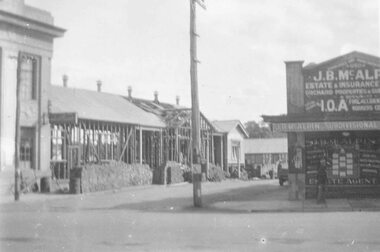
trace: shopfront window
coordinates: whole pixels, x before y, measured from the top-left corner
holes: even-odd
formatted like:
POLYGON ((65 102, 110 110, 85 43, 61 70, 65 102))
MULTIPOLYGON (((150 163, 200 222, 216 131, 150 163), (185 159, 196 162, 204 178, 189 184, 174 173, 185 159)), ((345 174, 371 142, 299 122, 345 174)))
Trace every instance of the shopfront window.
POLYGON ((352 185, 373 184, 380 184, 380 138, 377 132, 369 132, 365 133, 355 132, 333 132, 335 133, 317 134, 309 134, 306 138, 306 168, 307 184, 316 184, 316 177, 320 160, 323 158, 327 158, 327 172, 329 184, 335 185, 348 184, 352 185))

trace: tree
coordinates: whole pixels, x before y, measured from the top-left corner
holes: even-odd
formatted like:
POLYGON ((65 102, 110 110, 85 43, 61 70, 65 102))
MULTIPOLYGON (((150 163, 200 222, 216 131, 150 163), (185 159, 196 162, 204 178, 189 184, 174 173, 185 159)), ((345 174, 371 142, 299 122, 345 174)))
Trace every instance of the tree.
POLYGON ((286 134, 282 133, 274 132, 271 131, 268 125, 263 122, 256 123, 258 122, 254 121, 249 121, 245 123, 246 132, 247 130, 250 139, 251 138, 265 138, 282 137, 286 137, 286 134))

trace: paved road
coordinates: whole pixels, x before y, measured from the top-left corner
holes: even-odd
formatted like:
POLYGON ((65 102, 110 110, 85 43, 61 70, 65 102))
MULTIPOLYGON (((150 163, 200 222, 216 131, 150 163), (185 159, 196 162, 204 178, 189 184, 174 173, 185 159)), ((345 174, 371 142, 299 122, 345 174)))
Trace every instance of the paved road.
POLYGON ((82 195, 32 195, 24 196, 19 203, 0 204, 0 251, 194 251, 368 251, 380 251, 380 217, 379 212, 308 212, 252 213, 244 207, 240 208, 235 206, 247 206, 247 202, 264 202, 264 200, 280 201, 287 197, 286 188, 281 188, 273 181, 233 182, 203 184, 203 198, 204 208, 195 210, 192 206, 192 185, 164 186, 153 186, 130 188, 120 191, 82 195))

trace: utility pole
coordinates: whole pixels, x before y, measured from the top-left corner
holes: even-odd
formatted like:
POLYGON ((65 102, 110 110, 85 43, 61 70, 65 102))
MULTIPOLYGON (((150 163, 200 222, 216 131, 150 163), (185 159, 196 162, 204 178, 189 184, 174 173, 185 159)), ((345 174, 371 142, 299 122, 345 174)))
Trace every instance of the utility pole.
POLYGON ((192 146, 193 152, 192 157, 193 173, 193 198, 195 207, 201 207, 202 203, 201 202, 201 173, 195 173, 195 167, 199 168, 200 164, 201 164, 200 159, 201 140, 200 139, 200 120, 199 101, 198 90, 197 69, 197 65, 199 62, 197 58, 197 38, 198 34, 196 32, 196 4, 200 5, 201 7, 205 9, 204 0, 190 0, 190 64, 191 86, 192 115, 192 146))
POLYGON ((20 149, 20 80, 21 82, 20 77, 22 58, 20 54, 19 54, 18 58, 17 67, 17 71, 16 102, 16 112, 15 133, 15 155, 14 159, 15 167, 15 188, 14 197, 15 201, 18 201, 20 196, 20 175, 21 175, 19 162, 20 164, 20 153, 19 155, 20 149))

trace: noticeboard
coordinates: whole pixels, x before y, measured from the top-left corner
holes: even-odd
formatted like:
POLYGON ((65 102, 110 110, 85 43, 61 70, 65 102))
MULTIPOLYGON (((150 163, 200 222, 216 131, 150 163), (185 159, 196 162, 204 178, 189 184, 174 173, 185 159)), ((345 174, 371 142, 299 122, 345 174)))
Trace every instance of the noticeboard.
POLYGON ((304 85, 305 109, 306 113, 338 113, 365 112, 380 111, 380 68, 356 59, 349 62, 345 62, 335 66, 306 69, 303 71, 304 85))

